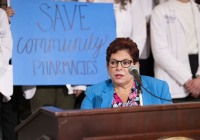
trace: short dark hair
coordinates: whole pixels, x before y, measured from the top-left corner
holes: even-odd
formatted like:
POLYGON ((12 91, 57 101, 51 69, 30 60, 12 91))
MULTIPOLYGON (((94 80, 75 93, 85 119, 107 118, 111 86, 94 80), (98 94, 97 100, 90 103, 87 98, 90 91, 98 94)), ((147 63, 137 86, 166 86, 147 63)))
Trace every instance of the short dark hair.
POLYGON ((119 51, 123 50, 127 50, 127 51, 131 57, 134 63, 139 62, 139 50, 136 43, 132 40, 129 38, 117 38, 113 41, 112 41, 106 51, 106 62, 108 63, 110 59, 111 55, 117 53, 119 51))

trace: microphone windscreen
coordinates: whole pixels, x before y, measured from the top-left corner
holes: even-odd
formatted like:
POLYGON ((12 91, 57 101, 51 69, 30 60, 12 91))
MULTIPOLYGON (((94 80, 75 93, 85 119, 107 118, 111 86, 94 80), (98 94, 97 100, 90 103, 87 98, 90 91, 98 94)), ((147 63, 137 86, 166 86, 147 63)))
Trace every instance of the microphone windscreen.
POLYGON ((139 85, 140 86, 142 86, 142 83, 140 77, 139 71, 139 67, 138 67, 134 65, 132 66, 130 66, 129 69, 129 73, 132 75, 139 85))
POLYGON ((129 72, 132 76, 133 75, 133 71, 136 70, 138 73, 139 75, 139 67, 138 67, 135 65, 131 66, 129 68, 129 72))

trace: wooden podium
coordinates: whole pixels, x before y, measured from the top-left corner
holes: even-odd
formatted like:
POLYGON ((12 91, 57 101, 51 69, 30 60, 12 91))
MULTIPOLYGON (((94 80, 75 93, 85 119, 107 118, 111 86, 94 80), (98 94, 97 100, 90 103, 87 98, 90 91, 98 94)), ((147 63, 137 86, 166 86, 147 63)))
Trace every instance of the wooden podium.
POLYGON ((183 104, 160 105, 152 106, 134 107, 130 107, 111 109, 80 110, 61 110, 57 108, 53 107, 44 107, 40 109, 34 113, 17 127, 18 135, 19 140, 82 140, 134 140, 156 140, 159 138, 169 136, 183 136, 192 138, 196 140, 200 139, 200 103, 181 103, 183 104))

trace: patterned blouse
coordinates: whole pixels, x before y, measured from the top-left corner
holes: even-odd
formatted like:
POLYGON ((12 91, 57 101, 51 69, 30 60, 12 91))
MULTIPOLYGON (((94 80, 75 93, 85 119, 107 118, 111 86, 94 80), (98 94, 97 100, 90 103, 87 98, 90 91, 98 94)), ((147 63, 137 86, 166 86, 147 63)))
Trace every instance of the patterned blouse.
MULTIPOLYGON (((140 104, 139 95, 135 84, 134 84, 130 94, 129 95, 125 106, 140 106, 140 104)), ((121 107, 123 106, 123 103, 119 96, 116 94, 118 93, 114 93, 113 99, 112 102, 112 106, 110 107, 114 108, 121 107)))

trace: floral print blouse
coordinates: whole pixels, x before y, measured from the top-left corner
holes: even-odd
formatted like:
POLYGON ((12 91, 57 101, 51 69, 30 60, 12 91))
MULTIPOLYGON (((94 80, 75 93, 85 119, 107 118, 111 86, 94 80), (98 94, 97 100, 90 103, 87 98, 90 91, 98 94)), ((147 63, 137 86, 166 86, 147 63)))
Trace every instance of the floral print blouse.
MULTIPOLYGON (((140 106, 140 104, 139 95, 135 84, 134 84, 130 94, 129 95, 125 106, 140 106)), ((112 102, 112 108, 121 107, 123 106, 123 103, 119 96, 118 97, 117 93, 114 93, 113 99, 112 102)))

